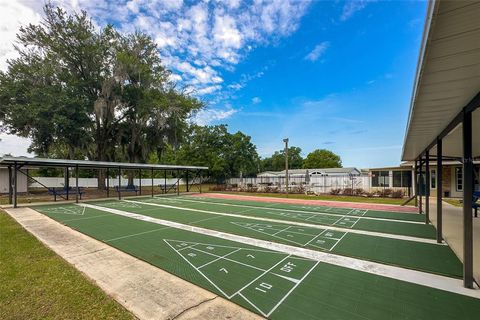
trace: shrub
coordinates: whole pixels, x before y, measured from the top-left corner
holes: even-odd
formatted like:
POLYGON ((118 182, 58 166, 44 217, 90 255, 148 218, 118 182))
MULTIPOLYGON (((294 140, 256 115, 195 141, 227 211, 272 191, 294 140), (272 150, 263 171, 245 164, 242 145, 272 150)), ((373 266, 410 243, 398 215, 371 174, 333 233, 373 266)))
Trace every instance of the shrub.
POLYGON ((393 191, 392 189, 388 188, 386 189, 381 189, 376 191, 378 192, 375 192, 379 195, 377 196, 384 197, 390 197, 393 191))
POLYGON ((331 189, 330 192, 331 195, 339 195, 341 191, 341 189, 337 189, 339 188, 335 189, 331 189))
POLYGON ((218 184, 214 186, 210 186, 209 190, 212 191, 225 191, 227 188, 227 186, 223 184, 218 184))
POLYGON ((354 190, 354 194, 360 196, 364 194, 365 192, 366 191, 361 188, 357 188, 355 189, 354 190))
POLYGON ((403 198, 404 196, 404 191, 402 190, 395 190, 391 193, 391 197, 394 198, 403 198))
POLYGON ((351 188, 346 188, 344 189, 342 194, 344 195, 351 196, 353 195, 353 189, 351 188))
POLYGON ((364 192, 362 195, 362 196, 370 198, 374 196, 375 194, 371 192, 364 192))

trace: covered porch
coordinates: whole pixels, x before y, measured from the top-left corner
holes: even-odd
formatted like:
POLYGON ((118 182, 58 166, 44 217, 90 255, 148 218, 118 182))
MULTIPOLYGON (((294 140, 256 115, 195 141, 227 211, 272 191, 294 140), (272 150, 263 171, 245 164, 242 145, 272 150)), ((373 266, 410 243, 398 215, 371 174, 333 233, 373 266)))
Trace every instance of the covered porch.
POLYGON ((425 214, 425 223, 433 222, 437 230, 437 239, 439 243, 445 240, 452 246, 464 265, 464 287, 475 288, 475 281, 479 281, 478 251, 480 247, 479 222, 473 218, 475 183, 474 161, 480 159, 480 81, 480 21, 478 17, 480 13, 480 3, 475 1, 448 1, 442 0, 429 2, 411 103, 402 156, 402 161, 414 161, 414 179, 419 213, 425 214), (431 163, 434 162, 437 168, 443 168, 445 161, 457 161, 461 166, 459 183, 461 184, 463 207, 453 208, 443 202, 443 170, 437 170, 435 194, 431 189, 431 163), (433 200, 429 195, 436 196, 433 200))

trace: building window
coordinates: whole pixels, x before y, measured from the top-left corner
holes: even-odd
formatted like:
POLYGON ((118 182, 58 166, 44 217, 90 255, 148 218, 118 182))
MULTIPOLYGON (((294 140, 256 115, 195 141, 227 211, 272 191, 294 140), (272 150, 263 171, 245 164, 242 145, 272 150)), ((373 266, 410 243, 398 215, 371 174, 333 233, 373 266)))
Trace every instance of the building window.
POLYGON ((384 186, 388 187, 389 185, 389 171, 372 171, 372 187, 384 187, 384 186))
POLYGON ((436 188, 436 171, 435 169, 431 169, 430 176, 431 188, 434 189, 436 188))
POLYGON ((393 187, 402 187, 402 171, 394 171, 392 172, 393 176, 393 187))
POLYGON ((463 191, 463 172, 461 167, 457 167, 455 168, 456 186, 456 191, 463 191))
POLYGON ((411 187, 412 173, 411 171, 402 171, 402 187, 411 187))
POLYGON ((397 170, 392 172, 393 178, 393 187, 410 187, 411 185, 411 172, 409 171, 404 170, 400 171, 397 170))

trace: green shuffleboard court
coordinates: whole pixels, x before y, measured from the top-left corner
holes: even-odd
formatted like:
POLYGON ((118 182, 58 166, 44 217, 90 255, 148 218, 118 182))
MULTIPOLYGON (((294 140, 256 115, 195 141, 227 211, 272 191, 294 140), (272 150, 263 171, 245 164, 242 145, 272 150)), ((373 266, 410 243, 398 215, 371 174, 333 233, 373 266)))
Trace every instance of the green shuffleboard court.
MULTIPOLYGON (((275 223, 258 220, 219 215, 203 212, 182 210, 176 203, 184 203, 172 198, 155 197, 157 198, 139 198, 135 200, 111 201, 100 201, 91 203, 101 207, 113 208, 161 219, 249 237, 322 251, 327 251, 338 254, 424 271, 456 277, 462 277, 462 264, 448 246, 431 243, 427 243, 353 233, 349 233, 347 228, 343 231, 333 230, 326 227, 310 227, 291 225, 287 223, 275 223), (158 206, 166 203, 167 207, 158 206)), ((220 212, 218 207, 214 212, 220 212)), ((192 209, 191 205, 187 208, 192 209)))
MULTIPOLYGON (((274 319, 476 319, 480 308, 480 299, 452 292, 397 279, 359 270, 352 266, 344 267, 282 251, 277 251, 258 244, 252 245, 244 241, 234 241, 197 230, 207 230, 240 236, 259 241, 283 244, 324 254, 353 257, 363 261, 376 261, 387 267, 393 265, 404 268, 405 272, 414 269, 431 274, 448 275, 435 277, 449 281, 461 275, 461 265, 448 246, 429 243, 426 237, 419 237, 423 241, 410 241, 398 239, 398 233, 393 233, 393 238, 350 232, 348 225, 331 229, 329 225, 312 222, 310 226, 287 223, 298 220, 282 219, 277 223, 254 219, 269 216, 263 212, 269 208, 245 208, 224 206, 224 210, 220 211, 221 204, 187 203, 189 197, 169 198, 139 198, 123 201, 113 200, 89 202, 85 204, 64 204, 39 206, 34 209, 70 227, 230 300, 260 315, 274 319), (201 210, 232 214, 227 208, 237 208, 234 216, 215 214, 201 210), (189 226, 190 230, 175 225, 189 226)), ((392 222, 394 226, 403 229, 403 222, 392 222)), ((349 215, 338 212, 338 218, 344 218, 349 215)))
POLYGON ((262 206, 252 205, 250 201, 244 201, 243 205, 239 204, 237 199, 235 204, 230 203, 231 200, 226 200, 222 204, 218 198, 213 201, 205 201, 197 196, 195 197, 174 197, 168 198, 162 197, 158 197, 148 200, 149 198, 137 199, 143 201, 151 201, 175 207, 195 209, 216 212, 230 213, 252 217, 298 222, 321 225, 362 230, 376 232, 401 235, 431 239, 435 239, 435 230, 432 225, 427 225, 422 222, 408 220, 419 215, 402 213, 394 213, 395 216, 402 215, 410 218, 404 219, 391 218, 383 217, 372 217, 366 216, 370 210, 335 208, 334 209, 348 210, 345 213, 333 212, 322 212, 299 210, 289 209, 281 208, 277 208, 277 204, 270 204, 268 208, 264 202, 262 206))

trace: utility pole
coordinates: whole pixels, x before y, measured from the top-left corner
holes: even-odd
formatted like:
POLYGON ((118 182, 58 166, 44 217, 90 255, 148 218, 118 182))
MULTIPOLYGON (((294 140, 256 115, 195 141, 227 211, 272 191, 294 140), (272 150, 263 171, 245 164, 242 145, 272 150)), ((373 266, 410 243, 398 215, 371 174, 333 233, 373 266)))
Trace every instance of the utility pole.
POLYGON ((286 189, 286 193, 288 196, 289 188, 289 181, 288 164, 288 144, 289 140, 290 139, 287 138, 283 139, 283 141, 285 144, 285 170, 286 172, 285 177, 286 189))

